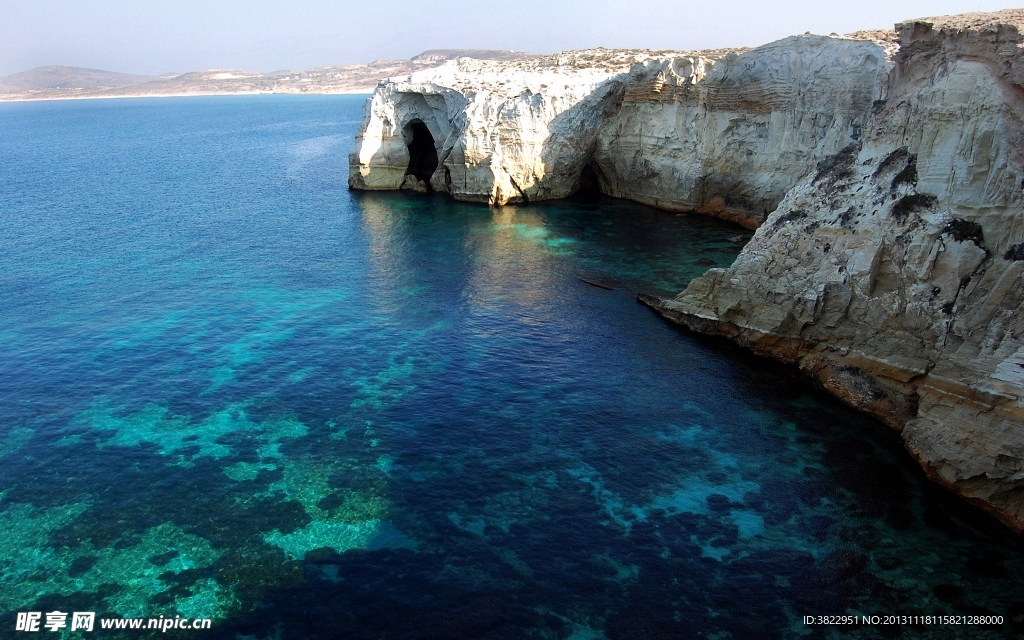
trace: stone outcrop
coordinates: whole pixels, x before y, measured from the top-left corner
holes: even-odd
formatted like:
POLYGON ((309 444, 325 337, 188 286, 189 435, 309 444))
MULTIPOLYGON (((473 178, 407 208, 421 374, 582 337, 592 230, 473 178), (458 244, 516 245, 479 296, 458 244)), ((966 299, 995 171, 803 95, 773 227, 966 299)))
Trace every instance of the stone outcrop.
POLYGON ((837 396, 900 430, 909 448, 933 478, 989 510, 1018 531, 1024 530, 1024 252, 1024 9, 902 22, 895 31, 836 36, 796 36, 750 50, 688 53, 596 50, 521 61, 488 62, 463 60, 381 84, 368 104, 364 124, 350 158, 350 186, 368 189, 431 188, 459 199, 497 204, 564 197, 590 182, 606 193, 668 209, 709 213, 759 230, 730 268, 711 270, 673 300, 642 298, 662 315, 697 331, 725 336, 761 354, 796 364, 837 396), (425 148, 419 123, 426 125, 437 165, 429 176, 409 169, 432 165, 409 150, 425 148))

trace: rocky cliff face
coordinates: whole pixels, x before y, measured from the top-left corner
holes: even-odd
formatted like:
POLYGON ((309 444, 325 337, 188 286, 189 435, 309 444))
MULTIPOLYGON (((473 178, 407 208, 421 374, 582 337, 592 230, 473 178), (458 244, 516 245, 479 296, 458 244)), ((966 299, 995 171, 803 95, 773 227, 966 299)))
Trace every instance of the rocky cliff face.
POLYGON ((886 103, 877 105, 861 140, 824 161, 785 197, 731 267, 711 270, 672 301, 646 300, 664 315, 702 332, 724 335, 763 354, 796 363, 838 396, 901 430, 908 447, 936 479, 997 514, 1018 531, 1024 530, 1024 277, 1024 211, 1021 207, 1024 169, 1020 154, 1024 120, 1022 77, 1024 10, 994 14, 920 20, 897 25, 901 46, 885 89, 886 103))
POLYGON ((872 34, 845 37, 797 36, 748 51, 673 52, 590 50, 522 61, 482 61, 462 59, 380 85, 368 104, 363 126, 350 157, 350 187, 362 189, 432 188, 462 200, 501 204, 566 197, 591 180, 609 194, 679 211, 699 210, 755 228, 815 163, 858 138, 872 107, 881 98, 895 45, 872 34), (437 170, 427 179, 408 180, 413 123, 424 122, 437 152, 437 170))
POLYGON ((674 210, 695 210, 760 228, 730 269, 713 269, 673 300, 644 299, 666 317, 702 332, 724 335, 760 353, 797 364, 836 395, 901 430, 908 447, 934 478, 993 512, 1018 531, 1024 530, 1024 299, 1024 91, 1024 10, 1003 12, 918 20, 897 25, 895 33, 874 32, 845 37, 797 36, 751 50, 693 53, 592 51, 522 62, 461 61, 378 86, 350 159, 353 188, 433 188, 458 198, 495 204, 562 197, 593 180, 604 192, 674 210), (429 129, 435 165, 412 157, 418 121, 429 129))
POLYGON ((887 54, 895 50, 890 42, 805 35, 788 38, 746 52, 729 54, 714 62, 698 56, 673 58, 647 68, 628 85, 620 108, 601 130, 595 155, 605 192, 671 210, 686 211, 694 209, 756 228, 779 203, 787 191, 812 170, 816 162, 859 138, 874 103, 885 98, 883 81, 892 65, 887 54))

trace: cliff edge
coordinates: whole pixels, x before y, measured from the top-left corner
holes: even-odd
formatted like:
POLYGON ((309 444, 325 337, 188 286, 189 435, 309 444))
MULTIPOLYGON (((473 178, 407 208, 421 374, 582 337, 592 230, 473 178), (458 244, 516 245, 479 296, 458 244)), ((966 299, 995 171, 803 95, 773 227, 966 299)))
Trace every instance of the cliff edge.
POLYGON ((433 190, 492 205, 562 197, 586 186, 670 210, 702 212, 758 230, 729 269, 712 269, 673 300, 641 299, 664 316, 697 331, 725 336, 761 354, 796 364, 837 396, 901 431, 908 448, 933 478, 990 511, 1016 530, 1024 531, 1024 225, 1024 9, 914 20, 896 25, 895 32, 864 32, 847 36, 795 36, 750 50, 685 52, 591 50, 523 61, 451 61, 438 68, 381 83, 367 106, 363 127, 350 157, 352 188, 433 190))

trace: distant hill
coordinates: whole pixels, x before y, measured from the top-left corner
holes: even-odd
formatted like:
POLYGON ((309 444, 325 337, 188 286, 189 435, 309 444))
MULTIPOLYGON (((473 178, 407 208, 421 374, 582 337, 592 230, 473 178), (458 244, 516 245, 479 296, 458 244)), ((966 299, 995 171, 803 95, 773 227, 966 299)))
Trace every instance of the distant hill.
POLYGON ((0 100, 18 100, 177 95, 203 95, 269 93, 313 94, 352 93, 370 93, 380 80, 390 77, 407 75, 459 57, 500 60, 510 60, 536 57, 526 53, 504 50, 437 49, 427 51, 409 60, 381 60, 370 63, 317 68, 304 71, 280 71, 260 73, 237 70, 208 70, 158 76, 128 74, 66 66, 42 67, 0 78, 0 100))
POLYGON ((67 66, 45 66, 6 76, 0 77, 0 93, 18 93, 32 90, 61 89, 94 89, 104 87, 117 87, 134 85, 156 80, 156 76, 130 74, 67 66))
POLYGON ((440 63, 445 61, 462 57, 489 60, 511 60, 532 58, 537 56, 532 54, 510 50, 451 49, 432 49, 424 52, 412 58, 412 62, 429 62, 440 63))

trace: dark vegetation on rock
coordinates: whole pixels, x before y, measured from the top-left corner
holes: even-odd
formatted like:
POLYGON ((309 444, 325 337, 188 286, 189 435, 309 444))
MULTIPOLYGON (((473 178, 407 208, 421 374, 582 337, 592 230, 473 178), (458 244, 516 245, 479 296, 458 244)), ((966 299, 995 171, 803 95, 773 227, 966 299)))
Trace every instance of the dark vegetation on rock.
POLYGON ((891 184, 892 191, 896 191, 900 185, 905 185, 916 186, 918 182, 918 177, 916 163, 916 156, 910 156, 909 161, 905 168, 894 177, 891 184))
POLYGON ((1012 245, 1005 253, 1003 259, 1010 261, 1019 261, 1024 260, 1024 243, 1012 245))
POLYGON ((944 233, 949 235, 958 242, 970 241, 980 248, 985 248, 983 245, 984 241, 983 232, 981 225, 975 222, 955 218, 949 222, 943 230, 944 233))
POLYGON ((936 197, 928 194, 914 194, 905 196, 896 202, 891 211, 893 218, 902 221, 906 219, 909 214, 925 210, 935 205, 937 201, 936 197))
MULTIPOLYGON (((872 176, 876 178, 894 166, 903 161, 907 160, 911 157, 908 151, 907 147, 900 147, 892 152, 884 159, 880 162, 872 176)), ((909 161, 916 164, 916 155, 909 161)))
POLYGON ((774 223, 773 230, 776 230, 780 228, 784 225, 804 219, 808 217, 807 212, 800 210, 796 210, 785 214, 785 215, 779 217, 774 223))
POLYGON ((816 174, 813 180, 814 185, 826 179, 826 184, 831 186, 842 180, 853 176, 852 167, 860 150, 860 143, 851 143, 834 155, 819 162, 816 167, 816 174))

